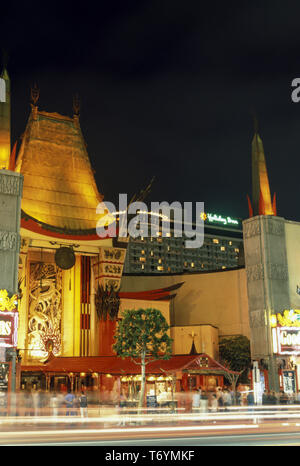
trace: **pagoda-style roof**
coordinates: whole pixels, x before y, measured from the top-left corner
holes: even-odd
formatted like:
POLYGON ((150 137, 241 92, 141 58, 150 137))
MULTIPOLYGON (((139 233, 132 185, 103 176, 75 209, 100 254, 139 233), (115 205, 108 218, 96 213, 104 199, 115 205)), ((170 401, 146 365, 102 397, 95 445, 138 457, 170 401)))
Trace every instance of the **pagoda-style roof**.
POLYGON ((63 232, 83 231, 83 236, 88 231, 95 230, 97 221, 100 217, 96 215, 96 207, 102 201, 103 197, 98 191, 77 115, 72 118, 55 113, 50 113, 40 110, 33 104, 32 109, 22 140, 16 163, 15 171, 23 174, 24 179, 22 205, 23 219, 25 214, 30 218, 63 232))
MULTIPOLYGON (((139 374, 141 370, 140 366, 132 361, 131 358, 121 358, 117 356, 94 356, 89 357, 52 357, 47 363, 38 365, 21 365, 21 371, 26 371, 35 372, 39 371, 51 373, 69 373, 67 372, 78 373, 82 372, 91 373, 97 373, 119 375, 139 374)), ((146 367, 146 374, 164 374, 171 375, 180 372, 203 374, 214 374, 218 375, 235 374, 239 373, 226 368, 205 353, 195 355, 174 355, 168 360, 157 360, 149 363, 146 367)))

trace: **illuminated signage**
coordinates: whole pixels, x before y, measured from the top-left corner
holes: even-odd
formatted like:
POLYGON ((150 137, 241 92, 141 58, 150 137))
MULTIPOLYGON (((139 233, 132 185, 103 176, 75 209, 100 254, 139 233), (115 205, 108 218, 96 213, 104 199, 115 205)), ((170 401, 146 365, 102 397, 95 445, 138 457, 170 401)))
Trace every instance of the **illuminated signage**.
POLYGON ((0 311, 0 347, 13 347, 17 346, 17 339, 18 317, 18 313, 15 311, 11 311, 4 312, 0 311))
POLYGON ((5 80, 2 78, 0 78, 0 103, 5 103, 6 101, 6 89, 5 80))
POLYGON ((300 327, 300 310, 294 309, 296 310, 284 310, 282 315, 279 313, 275 315, 275 314, 271 315, 270 320, 271 327, 275 327, 279 326, 284 327, 300 327))
POLYGON ((277 354, 300 354, 300 328, 294 327, 277 327, 276 332, 277 330, 277 354))
POLYGON ((17 300, 17 295, 9 296, 7 290, 0 290, 0 347, 13 347, 17 346, 17 335, 18 323, 17 300))
POLYGON ((203 220, 209 223, 226 225, 227 226, 237 226, 240 224, 239 220, 233 218, 229 216, 224 217, 218 214, 212 213, 202 213, 200 216, 203 220))

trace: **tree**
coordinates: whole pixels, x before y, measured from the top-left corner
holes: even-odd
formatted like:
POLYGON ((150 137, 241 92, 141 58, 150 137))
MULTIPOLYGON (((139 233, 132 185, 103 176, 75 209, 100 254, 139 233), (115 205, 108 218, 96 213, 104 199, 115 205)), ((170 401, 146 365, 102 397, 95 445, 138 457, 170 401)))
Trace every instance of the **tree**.
POLYGON ((219 351, 220 361, 230 369, 230 370, 239 372, 243 375, 246 382, 247 373, 251 363, 250 342, 248 338, 242 335, 236 335, 238 336, 225 337, 220 340, 219 347, 219 351))
POLYGON ((171 356, 172 347, 171 349, 172 340, 167 333, 169 326, 165 318, 159 310, 150 308, 151 309, 126 310, 123 314, 122 319, 118 323, 115 335, 114 337, 116 341, 113 348, 117 355, 123 358, 129 357, 137 364, 141 365, 141 387, 139 403, 139 407, 143 406, 145 390, 146 372, 146 365, 155 360, 160 359, 169 359, 171 356))

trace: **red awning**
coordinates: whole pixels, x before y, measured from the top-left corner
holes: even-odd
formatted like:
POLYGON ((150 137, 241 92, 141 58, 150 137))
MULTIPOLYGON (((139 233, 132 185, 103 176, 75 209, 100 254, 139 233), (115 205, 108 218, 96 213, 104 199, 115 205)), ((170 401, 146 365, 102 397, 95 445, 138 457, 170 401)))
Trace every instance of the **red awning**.
POLYGON ((172 292, 180 288, 185 282, 181 282, 164 288, 145 291, 127 292, 119 292, 120 298, 127 299, 150 300, 166 300, 174 298, 177 294, 172 294, 172 292))
MULTIPOLYGON (((129 358, 122 359, 116 356, 97 356, 95 357, 54 357, 47 363, 40 365, 21 366, 21 372, 27 372, 60 373, 94 373, 118 375, 140 374, 141 370, 140 365, 136 364, 129 358)), ((168 360, 157 360, 149 363, 146 367, 146 374, 174 374, 177 372, 188 372, 225 374, 226 373, 237 374, 237 372, 231 371, 226 368, 206 354, 196 355, 177 355, 173 356, 168 360)))

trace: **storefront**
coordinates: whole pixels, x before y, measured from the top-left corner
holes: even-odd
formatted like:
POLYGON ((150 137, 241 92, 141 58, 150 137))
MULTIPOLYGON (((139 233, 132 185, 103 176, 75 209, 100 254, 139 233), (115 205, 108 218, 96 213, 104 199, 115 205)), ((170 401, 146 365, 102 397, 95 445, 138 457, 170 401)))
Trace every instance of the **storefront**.
POLYGON ((275 356, 276 354, 278 369, 280 390, 283 391, 289 395, 293 395, 298 392, 298 387, 300 387, 299 379, 300 373, 300 310, 285 310, 282 314, 272 315, 271 318, 273 349, 275 356))
MULTIPOLYGON (((91 394, 95 402, 106 404, 114 404, 122 398, 133 404, 137 403, 141 387, 141 375, 140 366, 136 364, 130 359, 122 359, 115 356, 106 356, 108 357, 54 358, 42 366, 22 366, 22 383, 20 388, 30 390, 40 389, 48 391, 65 391, 70 390, 77 392, 84 388, 91 394)), ((149 363, 146 367, 146 379, 145 396, 148 403, 154 403, 158 406, 167 406, 175 401, 176 393, 183 392, 191 392, 199 388, 207 392, 214 392, 218 386, 223 387, 225 376, 237 374, 227 369, 206 354, 200 355, 176 355, 167 360, 159 360, 149 363)))

